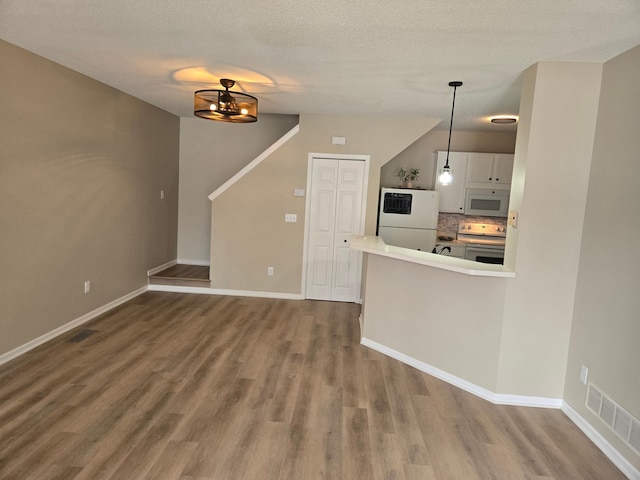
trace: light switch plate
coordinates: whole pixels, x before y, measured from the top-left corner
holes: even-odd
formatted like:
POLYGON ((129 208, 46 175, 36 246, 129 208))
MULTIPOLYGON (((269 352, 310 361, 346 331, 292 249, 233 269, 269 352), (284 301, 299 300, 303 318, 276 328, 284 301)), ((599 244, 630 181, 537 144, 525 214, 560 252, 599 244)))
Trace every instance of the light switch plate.
POLYGON ((288 222, 293 223, 297 222, 297 214, 285 214, 285 222, 288 222))
POLYGON ((304 197, 305 195, 305 189, 296 188, 295 190, 294 188, 294 196, 297 197, 304 197))
POLYGON ((584 384, 586 385, 587 384, 588 374, 588 368, 584 365, 582 365, 581 368, 580 377, 580 381, 584 384))

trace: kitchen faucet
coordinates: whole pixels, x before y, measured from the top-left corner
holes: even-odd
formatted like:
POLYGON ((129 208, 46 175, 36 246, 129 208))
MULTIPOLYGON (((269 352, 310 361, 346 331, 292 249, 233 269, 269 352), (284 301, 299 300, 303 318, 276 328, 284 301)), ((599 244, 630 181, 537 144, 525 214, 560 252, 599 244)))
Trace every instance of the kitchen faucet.
POLYGON ((449 246, 444 246, 438 251, 437 252, 436 247, 433 248, 432 253, 440 255, 446 250, 450 253, 451 253, 451 247, 449 246))

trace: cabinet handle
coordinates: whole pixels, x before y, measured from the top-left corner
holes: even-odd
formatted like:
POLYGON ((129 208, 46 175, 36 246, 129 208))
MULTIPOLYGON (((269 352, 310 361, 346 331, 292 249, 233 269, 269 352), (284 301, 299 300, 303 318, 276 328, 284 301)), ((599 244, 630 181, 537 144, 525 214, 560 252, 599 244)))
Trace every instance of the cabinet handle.
POLYGON ((499 181, 499 178, 494 179, 497 181, 499 181))
POLYGON ((493 178, 489 177, 489 181, 493 180, 491 179, 493 178))

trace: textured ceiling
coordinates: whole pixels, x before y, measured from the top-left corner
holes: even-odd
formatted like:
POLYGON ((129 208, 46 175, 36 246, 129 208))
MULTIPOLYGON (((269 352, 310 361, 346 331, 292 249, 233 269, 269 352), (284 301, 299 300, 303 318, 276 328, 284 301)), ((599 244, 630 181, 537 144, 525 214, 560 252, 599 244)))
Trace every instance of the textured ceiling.
POLYGON ((518 113, 521 71, 539 61, 576 61, 603 62, 640 43, 640 2, 636 0, 542 0, 531 2, 508 0, 460 0, 456 2, 425 0, 356 0, 351 2, 328 0, 215 1, 119 0, 0 0, 0 34, 1 38, 181 116, 192 116, 193 91, 204 88, 219 88, 218 78, 237 79, 239 89, 258 96, 260 112, 296 114, 414 115, 443 118, 439 128, 448 128, 453 90, 447 82, 460 79, 465 84, 457 90, 454 129, 510 129, 485 123, 488 115, 518 113))

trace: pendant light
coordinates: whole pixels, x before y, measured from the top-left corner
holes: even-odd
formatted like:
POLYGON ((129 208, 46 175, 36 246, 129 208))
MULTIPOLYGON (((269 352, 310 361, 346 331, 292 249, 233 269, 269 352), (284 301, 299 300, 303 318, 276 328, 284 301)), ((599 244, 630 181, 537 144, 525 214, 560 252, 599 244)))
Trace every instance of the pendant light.
POLYGON ((237 123, 248 123, 257 121, 257 111, 258 99, 250 95, 240 92, 230 92, 229 88, 234 87, 235 81, 230 79, 221 79, 220 83, 226 90, 200 90, 195 92, 194 103, 194 115, 202 118, 219 121, 237 123))
POLYGON ((453 179, 453 173, 449 166, 449 157, 451 141, 452 129, 455 104, 456 89, 464 84, 460 81, 451 81, 448 85, 454 88, 453 97, 452 110, 450 124, 449 134, 446 159, 444 167, 441 170, 438 177, 438 181, 440 185, 448 185, 452 183, 453 179))

